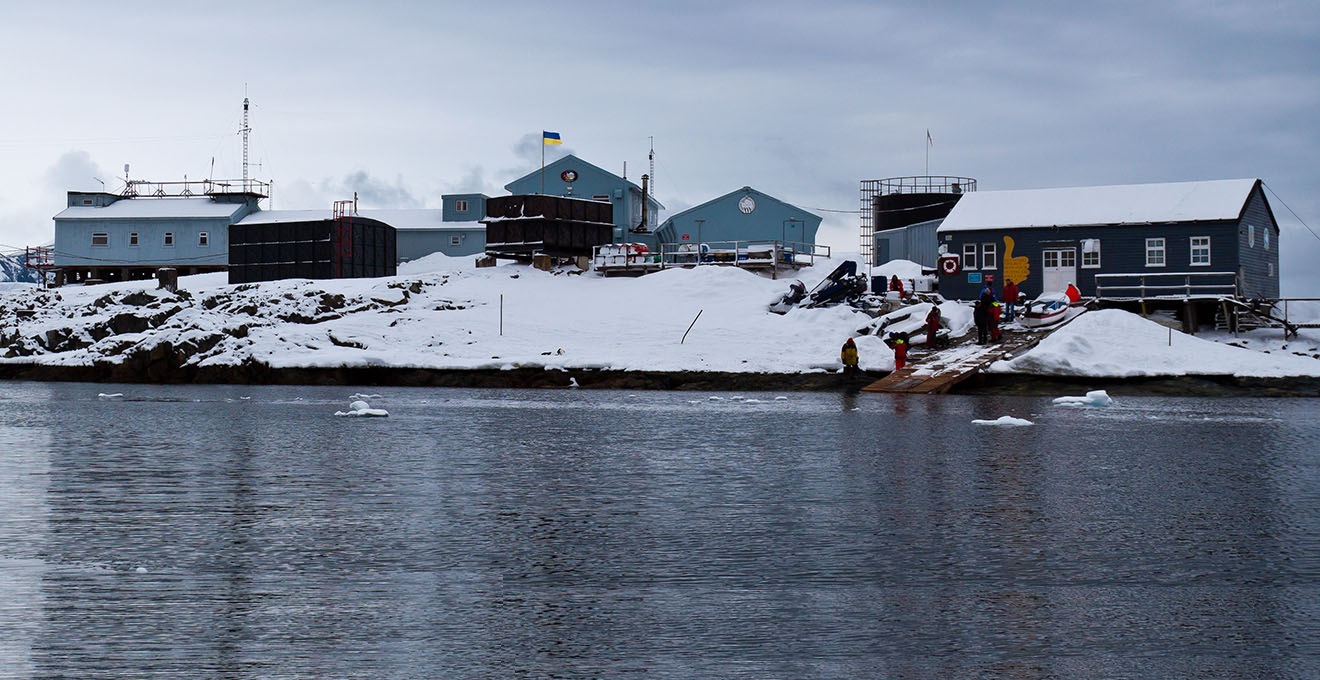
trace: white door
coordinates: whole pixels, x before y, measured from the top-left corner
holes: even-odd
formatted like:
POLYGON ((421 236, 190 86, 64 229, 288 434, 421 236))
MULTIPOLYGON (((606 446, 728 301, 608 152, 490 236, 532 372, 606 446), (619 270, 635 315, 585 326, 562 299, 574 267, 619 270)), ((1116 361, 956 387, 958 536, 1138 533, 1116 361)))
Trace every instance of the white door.
POLYGON ((1070 283, 1076 283, 1076 248, 1067 248, 1065 249, 1045 249, 1041 252, 1043 257, 1042 268, 1042 292, 1046 293, 1063 292, 1070 283))

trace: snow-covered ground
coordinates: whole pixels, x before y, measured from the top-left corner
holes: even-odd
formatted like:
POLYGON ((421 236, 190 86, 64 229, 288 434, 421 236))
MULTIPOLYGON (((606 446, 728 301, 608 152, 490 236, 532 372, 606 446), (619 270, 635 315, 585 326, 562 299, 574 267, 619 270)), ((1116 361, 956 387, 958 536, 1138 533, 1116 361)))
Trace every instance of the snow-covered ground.
MULTIPOLYGON (((188 361, 199 366, 240 365, 256 361, 276 368, 385 366, 448 369, 539 367, 550 369, 598 368, 619 370, 802 373, 839 369, 839 349, 846 338, 855 337, 863 370, 886 371, 893 368, 893 353, 880 337, 857 334, 874 320, 846 306, 792 310, 783 316, 769 312, 766 306, 787 290, 792 278, 775 280, 734 268, 712 267, 667 270, 638 278, 605 278, 589 272, 545 272, 515 263, 477 270, 472 259, 435 255, 402 265, 398 277, 320 281, 294 280, 230 286, 222 273, 181 278, 179 296, 156 290, 154 281, 42 290, 18 283, 0 288, 1 361, 76 366, 113 362, 126 354, 151 352, 163 345, 190 348, 188 361)), ((1184 335, 1129 313, 1106 311, 1086 313, 1026 354, 993 366, 999 372, 1112 377, 1199 374, 1232 374, 1250 376, 1320 376, 1319 336, 1312 330, 1284 344, 1280 330, 1260 330, 1239 338, 1184 335)), ((969 305, 945 301, 940 310, 956 336, 972 326, 969 305)), ((921 269, 912 263, 899 262, 875 268, 872 275, 912 279, 921 269)), ((809 289, 835 268, 838 259, 801 270, 797 276, 809 289)))

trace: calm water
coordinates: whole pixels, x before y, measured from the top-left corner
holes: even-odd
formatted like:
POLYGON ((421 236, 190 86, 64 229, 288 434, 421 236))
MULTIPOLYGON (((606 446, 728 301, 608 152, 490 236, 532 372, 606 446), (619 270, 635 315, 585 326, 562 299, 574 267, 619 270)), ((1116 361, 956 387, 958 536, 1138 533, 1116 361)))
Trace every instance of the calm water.
POLYGON ((0 678, 483 678, 536 677, 756 678, 1097 677, 1315 678, 1320 669, 1320 401, 1123 398, 1109 408, 1061 408, 1039 398, 660 393, 378 389, 371 406, 390 410, 388 419, 337 418, 353 388, 105 385, 6 383, 0 406, 0 678), (985 427, 970 422, 1006 415, 1032 419, 1030 428, 985 427))

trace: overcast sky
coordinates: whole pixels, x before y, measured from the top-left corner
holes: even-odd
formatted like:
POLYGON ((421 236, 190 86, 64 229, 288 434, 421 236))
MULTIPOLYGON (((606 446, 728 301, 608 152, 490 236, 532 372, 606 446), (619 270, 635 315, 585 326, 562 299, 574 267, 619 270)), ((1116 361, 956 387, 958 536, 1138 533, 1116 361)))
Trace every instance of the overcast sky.
POLYGON ((325 208, 357 191, 365 208, 439 207, 441 194, 466 190, 502 195, 504 184, 540 166, 540 131, 560 131, 566 151, 635 181, 647 170, 648 146, 654 138, 656 195, 670 214, 748 185, 825 217, 818 240, 845 251, 858 250, 859 180, 926 174, 926 131, 930 130, 929 173, 975 177, 983 190, 1261 177, 1279 223, 1284 295, 1320 296, 1320 156, 1320 4, 1312 0, 1089 2, 722 2, 309 2, 258 3, 52 2, 9 7, 0 28, 6 67, 0 74, 7 104, 0 139, 0 245, 47 244, 67 189, 121 189, 124 163, 136 179, 164 180, 240 177, 242 97, 251 97, 251 174, 274 181, 275 209, 325 208))

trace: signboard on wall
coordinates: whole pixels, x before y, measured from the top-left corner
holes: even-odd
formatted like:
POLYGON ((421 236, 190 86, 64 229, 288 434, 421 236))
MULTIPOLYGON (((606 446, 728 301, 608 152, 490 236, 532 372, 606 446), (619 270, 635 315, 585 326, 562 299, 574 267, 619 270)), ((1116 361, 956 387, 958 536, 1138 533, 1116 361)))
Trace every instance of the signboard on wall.
POLYGON ((978 284, 982 282, 982 274, 979 272, 968 272, 967 279, 968 283, 973 283, 978 284))

